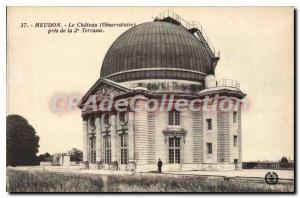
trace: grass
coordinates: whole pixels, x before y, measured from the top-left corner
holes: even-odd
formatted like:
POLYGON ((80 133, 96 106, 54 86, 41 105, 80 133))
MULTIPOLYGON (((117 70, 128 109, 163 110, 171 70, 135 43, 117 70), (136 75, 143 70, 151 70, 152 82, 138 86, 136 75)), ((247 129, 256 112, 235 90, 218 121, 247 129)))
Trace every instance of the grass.
POLYGON ((7 191, 10 192, 101 192, 103 188, 103 183, 101 177, 94 175, 81 175, 77 174, 61 173, 41 171, 34 171, 34 172, 14 170, 7 170, 7 177, 8 178, 7 185, 7 191))
POLYGON ((180 177, 163 175, 112 175, 107 176, 94 174, 84 174, 66 173, 43 171, 31 171, 8 169, 7 172, 7 191, 10 192, 273 192, 292 191, 293 185, 287 183, 285 187, 271 186, 264 183, 259 183, 248 181, 225 180, 221 178, 187 177, 181 176, 180 177))
POLYGON ((248 181, 239 182, 235 181, 226 181, 222 178, 218 179, 207 178, 193 177, 184 177, 150 176, 109 176, 107 185, 110 186, 109 191, 114 192, 270 192, 274 191, 269 185, 265 184, 260 184, 248 181))

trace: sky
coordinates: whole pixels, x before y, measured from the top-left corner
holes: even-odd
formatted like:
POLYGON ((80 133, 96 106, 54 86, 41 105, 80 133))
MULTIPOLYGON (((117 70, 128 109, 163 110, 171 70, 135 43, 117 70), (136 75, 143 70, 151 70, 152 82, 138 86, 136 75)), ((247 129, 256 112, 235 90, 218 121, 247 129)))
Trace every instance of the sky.
POLYGON ((49 22, 53 23, 58 22, 63 24, 74 23, 98 23, 102 22, 115 23, 134 23, 138 24, 150 21, 161 12, 170 9, 174 11, 187 21, 196 21, 200 22, 215 48, 220 51, 221 57, 216 69, 217 78, 225 78, 234 79, 240 82, 242 91, 247 94, 247 99, 250 103, 249 108, 242 112, 243 156, 243 161, 258 160, 279 160, 283 155, 293 160, 294 150, 294 66, 293 9, 289 7, 260 7, 225 7, 187 7, 183 8, 177 7, 105 7, 47 7, 8 7, 7 24, 7 114, 19 114, 26 118, 35 129, 40 138, 40 153, 49 152, 65 152, 74 147, 82 149, 82 119, 79 109, 67 112, 54 112, 51 108, 51 102, 55 96, 63 96, 66 102, 71 95, 83 95, 98 79, 103 59, 109 47, 119 35, 128 29, 128 27, 110 28, 105 28, 103 33, 77 33, 69 34, 65 33, 49 34, 46 28, 32 28, 30 24, 49 22), (22 23, 27 23, 28 28, 22 28, 22 23))

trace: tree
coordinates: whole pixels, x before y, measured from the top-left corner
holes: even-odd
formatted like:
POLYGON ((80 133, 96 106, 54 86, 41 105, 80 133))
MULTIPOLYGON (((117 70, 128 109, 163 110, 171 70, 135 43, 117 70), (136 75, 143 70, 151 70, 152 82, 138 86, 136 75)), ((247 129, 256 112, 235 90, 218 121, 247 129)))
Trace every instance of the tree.
POLYGON ((39 162, 44 161, 52 161, 52 156, 47 152, 43 154, 41 154, 38 156, 38 160, 39 162))
POLYGON ((36 153, 38 152, 39 144, 39 136, 37 136, 35 130, 28 122, 25 118, 19 115, 12 114, 14 115, 8 115, 6 120, 7 128, 7 135, 6 133, 7 141, 7 157, 6 162, 7 166, 30 165, 37 165, 38 163, 37 157, 36 153))
POLYGON ((69 152, 70 156, 70 160, 73 161, 82 161, 83 157, 83 152, 80 150, 76 148, 72 148, 69 152))
POLYGON ((288 159, 286 157, 282 157, 280 161, 282 163, 288 163, 288 159))
POLYGON ((282 157, 280 161, 280 167, 284 168, 288 167, 288 159, 286 157, 282 157))

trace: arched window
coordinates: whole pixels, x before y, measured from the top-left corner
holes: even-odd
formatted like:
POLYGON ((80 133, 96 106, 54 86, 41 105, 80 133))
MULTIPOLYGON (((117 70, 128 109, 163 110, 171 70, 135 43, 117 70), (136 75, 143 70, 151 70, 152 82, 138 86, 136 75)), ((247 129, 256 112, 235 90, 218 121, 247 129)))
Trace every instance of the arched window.
POLYGON ((175 110, 171 110, 173 111, 169 111, 169 117, 168 115, 169 125, 173 126, 176 125, 178 125, 176 126, 180 125, 180 112, 175 110))

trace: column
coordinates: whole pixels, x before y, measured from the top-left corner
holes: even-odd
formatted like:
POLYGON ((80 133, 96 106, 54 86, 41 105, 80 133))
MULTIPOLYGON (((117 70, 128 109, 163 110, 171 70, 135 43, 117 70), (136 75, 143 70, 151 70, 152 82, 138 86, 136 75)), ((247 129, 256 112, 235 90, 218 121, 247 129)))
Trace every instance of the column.
MULTIPOLYGON (((220 109, 220 103, 218 104, 217 117, 217 162, 222 163, 231 163, 230 160, 230 151, 231 153, 230 146, 231 142, 230 141, 230 114, 227 110, 227 112, 220 109)), ((213 151, 213 155, 215 155, 214 150, 213 151)))
POLYGON ((99 115, 97 115, 95 120, 96 132, 96 146, 95 144, 96 148, 96 163, 98 164, 98 168, 101 168, 102 162, 101 157, 102 151, 101 147, 102 149, 101 127, 101 119, 99 115))
MULTIPOLYGON (((147 135, 148 137, 148 127, 147 112, 143 110, 138 110, 134 112, 134 129, 135 153, 135 159, 137 164, 147 164, 148 142, 147 135)), ((144 106, 146 102, 145 100, 137 100, 135 106, 136 104, 136 108, 141 109, 139 108, 145 107, 144 106)))
POLYGON ((129 113, 128 111, 128 163, 127 170, 131 171, 135 171, 136 170, 135 153, 135 147, 134 128, 133 130, 134 124, 134 112, 130 111, 129 113))
POLYGON ((88 123, 86 118, 83 118, 83 167, 84 169, 88 169, 88 123))
POLYGON ((135 160, 134 155, 134 142, 135 144, 134 138, 133 121, 134 121, 133 112, 128 112, 128 152, 129 152, 128 154, 129 162, 133 162, 135 160))
POLYGON ((238 165, 239 167, 237 168, 242 169, 242 133, 241 118, 241 107, 239 107, 238 112, 238 143, 237 141, 238 147, 238 165))
POLYGON ((200 111, 196 111, 192 112, 192 122, 193 140, 193 163, 203 163, 203 159, 204 153, 203 154, 204 149, 205 148, 203 147, 207 145, 203 145, 203 125, 204 127, 203 120, 203 112, 202 110, 200 111))
POLYGON ((117 115, 113 114, 111 116, 111 161, 113 162, 117 161, 117 139, 116 122, 116 116, 117 115))

